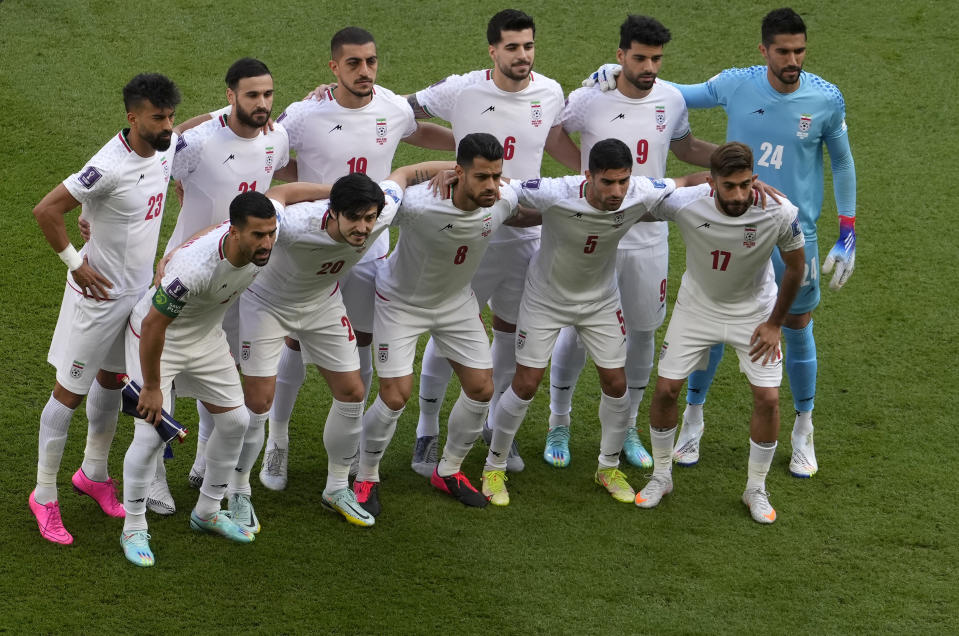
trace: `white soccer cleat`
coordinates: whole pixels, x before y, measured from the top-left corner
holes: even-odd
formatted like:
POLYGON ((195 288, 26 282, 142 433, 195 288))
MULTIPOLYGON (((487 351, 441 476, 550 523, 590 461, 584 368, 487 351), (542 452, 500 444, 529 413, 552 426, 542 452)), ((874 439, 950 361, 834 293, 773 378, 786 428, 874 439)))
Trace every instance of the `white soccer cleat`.
POLYGON ((681 466, 687 467, 692 466, 698 463, 700 455, 700 442, 704 432, 704 422, 697 423, 688 421, 684 412, 683 424, 674 447, 673 454, 673 461, 681 466))
POLYGON ((799 478, 808 478, 814 475, 818 470, 818 466, 815 454, 813 438, 813 432, 811 431, 806 435, 801 435, 797 437, 795 434, 791 436, 792 454, 789 469, 792 476, 799 478))
POLYGON ((269 448, 265 451, 259 478, 261 482, 266 488, 276 491, 285 490, 287 483, 288 461, 288 449, 280 447, 274 441, 273 448, 269 448))
POLYGON ((775 510, 771 505, 768 498, 769 493, 762 489, 757 488, 744 491, 742 496, 742 500, 749 510, 754 521, 763 524, 771 524, 775 521, 777 516, 775 510))
POLYGON ((175 503, 168 486, 164 461, 161 459, 158 463, 154 478, 149 485, 147 495, 146 505, 148 509, 157 514, 167 516, 175 513, 175 503))
POLYGON ((664 496, 673 491, 673 484, 670 476, 661 476, 654 474, 644 488, 635 496, 635 504, 642 508, 652 508, 658 505, 664 496))

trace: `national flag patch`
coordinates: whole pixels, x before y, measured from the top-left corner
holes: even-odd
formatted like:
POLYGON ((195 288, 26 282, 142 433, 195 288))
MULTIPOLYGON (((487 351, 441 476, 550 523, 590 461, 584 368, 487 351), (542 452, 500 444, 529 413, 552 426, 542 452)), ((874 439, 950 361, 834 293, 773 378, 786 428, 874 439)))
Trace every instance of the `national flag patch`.
POLYGON ((378 347, 378 361, 381 363, 387 363, 389 356, 389 344, 380 344, 378 347))
POLYGON ((86 364, 80 361, 74 360, 71 367, 70 372, 71 377, 78 379, 82 376, 85 365, 86 364))
POLYGON ((243 341, 241 344, 241 349, 240 354, 241 360, 246 361, 250 359, 251 351, 251 341, 243 341))
POLYGON ((524 330, 519 330, 517 333, 516 349, 522 349, 524 348, 527 335, 527 332, 524 330))
POLYGON ((542 116, 543 115, 542 106, 540 101, 532 101, 531 104, 531 124, 535 127, 539 127, 543 123, 542 116))

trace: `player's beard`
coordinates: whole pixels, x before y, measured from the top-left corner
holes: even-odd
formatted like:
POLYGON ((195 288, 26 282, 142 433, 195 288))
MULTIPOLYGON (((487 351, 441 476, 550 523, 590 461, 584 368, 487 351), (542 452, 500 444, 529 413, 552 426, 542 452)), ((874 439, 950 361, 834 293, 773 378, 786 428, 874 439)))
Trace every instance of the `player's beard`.
POLYGON ((141 133, 140 137, 156 150, 163 151, 169 149, 172 139, 172 131, 161 131, 163 132, 148 136, 141 133))
POLYGON ((717 189, 714 193, 714 195, 721 209, 727 216, 734 217, 738 217, 744 214, 750 208, 753 199, 749 197, 741 201, 726 199, 722 197, 717 189))
POLYGON ((251 258, 251 261, 255 266, 260 267, 267 265, 271 255, 271 250, 262 249, 260 250, 255 250, 251 258))
POLYGON ((774 75, 784 84, 789 85, 796 84, 799 80, 801 76, 802 66, 787 66, 773 71, 774 75), (796 72, 795 78, 788 78, 784 75, 788 72, 796 72))
POLYGON ((656 73, 648 76, 626 74, 626 79, 640 91, 649 91, 653 86, 657 77, 656 73))
POLYGON ((262 128, 267 122, 271 115, 271 110, 263 109, 256 109, 252 111, 244 111, 240 106, 238 102, 234 107, 234 111, 237 119, 242 124, 251 128, 262 128), (255 118, 259 115, 262 116, 262 122, 255 118))
POLYGON ((348 91, 355 96, 359 98, 365 98, 370 96, 373 92, 373 88, 374 80, 369 78, 358 78, 363 79, 370 81, 369 88, 363 89, 357 89, 352 86, 344 84, 344 88, 348 91))
POLYGON ((527 68, 523 71, 514 71, 512 66, 498 65, 498 69, 504 76, 513 81, 519 82, 525 80, 530 76, 534 64, 530 62, 527 68))

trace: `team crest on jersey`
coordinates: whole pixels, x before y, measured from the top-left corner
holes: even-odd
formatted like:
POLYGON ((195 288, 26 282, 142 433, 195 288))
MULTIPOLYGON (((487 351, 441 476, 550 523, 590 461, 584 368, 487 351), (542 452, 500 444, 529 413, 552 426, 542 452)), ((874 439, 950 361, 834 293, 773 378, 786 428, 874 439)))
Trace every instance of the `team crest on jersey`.
POLYGON ((88 166, 78 177, 79 183, 89 190, 102 176, 101 173, 93 166, 88 166))
POLYGON ((668 347, 668 342, 664 341, 659 355, 659 359, 662 360, 664 357, 667 351, 668 347))
POLYGON ((808 136, 811 126, 812 119, 812 115, 806 114, 801 114, 799 121, 797 135, 800 139, 804 139, 808 136))
POLYGON ((376 118, 376 144, 382 145, 386 143, 387 139, 387 122, 385 118, 376 118))
POLYGON ((71 377, 78 379, 82 376, 85 365, 86 364, 80 361, 74 360, 71 367, 70 372, 71 377))
POLYGON ((531 104, 531 124, 535 127, 539 127, 542 123, 542 107, 540 101, 532 101, 531 104))
POLYGON ((665 106, 661 105, 657 105, 655 108, 655 115, 656 127, 657 131, 662 132, 666 129, 666 119, 665 106))
POLYGON ((522 349, 524 348, 527 335, 527 332, 524 330, 520 330, 517 332, 516 349, 522 349))
POLYGON ((264 169, 267 174, 269 174, 273 171, 273 167, 274 157, 275 151, 273 146, 265 147, 265 165, 264 169))
POLYGON ((622 226, 624 222, 624 212, 618 212, 613 218, 613 229, 618 228, 622 226))
POLYGON ((492 215, 487 215, 483 220, 483 229, 481 234, 484 238, 490 235, 492 231, 492 215))
POLYGON ((251 341, 243 341, 241 344, 241 349, 240 354, 241 360, 246 361, 250 359, 251 351, 251 341))
POLYGON ((744 247, 750 248, 755 247, 758 233, 756 227, 748 226, 744 228, 744 241, 743 243, 744 247))
POLYGON ((171 169, 168 161, 165 157, 161 162, 161 168, 163 172, 164 177, 163 178, 164 182, 169 181, 170 175, 170 171, 171 169))
POLYGON ((378 347, 378 361, 381 363, 386 363, 389 358, 389 344, 380 344, 378 347))

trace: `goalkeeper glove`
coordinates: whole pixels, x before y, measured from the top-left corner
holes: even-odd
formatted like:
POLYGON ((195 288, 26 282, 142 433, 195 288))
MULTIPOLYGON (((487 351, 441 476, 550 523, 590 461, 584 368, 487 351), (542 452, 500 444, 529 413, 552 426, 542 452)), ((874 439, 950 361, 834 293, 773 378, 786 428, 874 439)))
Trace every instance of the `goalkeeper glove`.
POLYGON ((598 84, 601 91, 606 92, 615 88, 617 77, 621 71, 621 65, 617 64, 603 64, 597 71, 592 74, 582 82, 582 87, 591 87, 598 84))
POLYGON ((844 285, 854 270, 855 260, 856 235, 854 227, 856 218, 852 216, 839 215, 840 227, 839 238, 828 254, 822 266, 823 273, 831 273, 835 264, 836 270, 830 282, 830 288, 837 290, 844 285))

